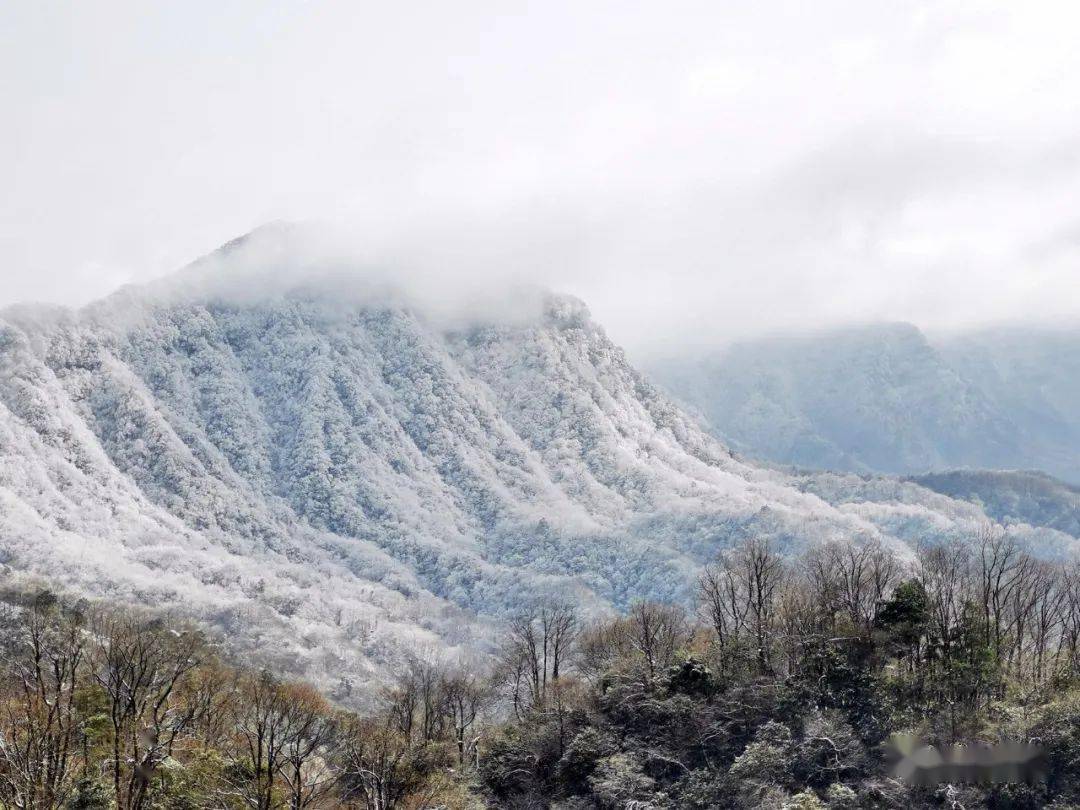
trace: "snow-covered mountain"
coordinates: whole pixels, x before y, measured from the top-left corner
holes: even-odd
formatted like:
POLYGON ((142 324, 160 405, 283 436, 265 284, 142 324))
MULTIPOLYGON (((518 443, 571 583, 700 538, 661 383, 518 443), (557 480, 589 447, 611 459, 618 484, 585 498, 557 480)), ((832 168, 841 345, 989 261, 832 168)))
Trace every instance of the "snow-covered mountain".
POLYGON ((949 364, 968 379, 976 381, 983 392, 1016 427, 1027 462, 1011 465, 1037 468, 1080 485, 1080 328, 1048 327, 1035 328, 1003 327, 960 335, 939 342, 940 351, 949 364))
POLYGON ((931 339, 909 324, 882 324, 746 342, 706 355, 648 364, 648 372, 679 399, 702 413, 720 439, 750 456, 809 467, 865 472, 920 473, 958 468, 1040 469, 1070 481, 1080 482, 1080 329, 998 329, 931 339))
MULTIPOLYGON (((638 598, 688 599, 697 568, 730 541, 754 533, 793 549, 841 536, 896 544, 970 531, 986 517, 979 508, 905 481, 829 474, 799 475, 757 466, 734 456, 633 368, 577 299, 531 292, 454 314, 384 285, 360 284, 310 251, 289 229, 269 229, 237 241, 166 282, 125 290, 80 311, 19 307, 0 313, 0 572, 12 577, 32 575, 80 592, 182 610, 224 631, 235 651, 316 680, 346 698, 353 683, 382 677, 406 653, 418 647, 484 649, 490 624, 535 596, 556 594, 601 612, 638 598)), ((1075 538, 1051 528, 1020 530, 1046 554, 1069 553, 1075 538)))

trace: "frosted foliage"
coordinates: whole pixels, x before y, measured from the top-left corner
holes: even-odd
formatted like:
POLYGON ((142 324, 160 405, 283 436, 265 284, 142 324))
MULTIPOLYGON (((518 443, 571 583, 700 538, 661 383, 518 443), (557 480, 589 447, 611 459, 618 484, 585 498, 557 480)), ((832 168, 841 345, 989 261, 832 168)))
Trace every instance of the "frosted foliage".
MULTIPOLYGON (((635 598, 689 600, 698 567, 733 539, 764 534, 791 551, 834 538, 880 539, 899 548, 928 536, 969 533, 984 517, 978 508, 902 481, 844 476, 795 476, 738 460, 636 372, 576 299, 548 297, 535 318, 438 326, 402 303, 335 299, 333 291, 177 300, 131 290, 76 313, 8 310, 0 323, 0 571, 10 577, 40 577, 72 590, 188 612, 221 631, 235 651, 312 679, 343 699, 355 698, 354 686, 387 676, 409 651, 487 649, 495 623, 530 597, 557 594, 578 600, 589 611, 615 610, 635 598)), ((1073 538, 1055 530, 1024 528, 1034 542, 1068 554, 1073 538)))

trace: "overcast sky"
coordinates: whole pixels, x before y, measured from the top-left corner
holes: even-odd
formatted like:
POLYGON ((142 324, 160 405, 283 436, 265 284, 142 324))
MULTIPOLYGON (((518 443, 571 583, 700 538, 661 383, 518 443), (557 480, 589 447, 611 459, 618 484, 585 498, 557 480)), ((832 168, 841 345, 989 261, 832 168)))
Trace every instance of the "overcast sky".
POLYGON ((330 220, 348 228, 366 254, 472 281, 527 278, 581 295, 615 338, 637 351, 783 328, 886 317, 942 328, 1011 319, 1066 319, 1080 316, 1080 4, 1072 2, 655 2, 240 2, 67 2, 5 0, 0 9, 0 305, 31 299, 80 305, 126 282, 158 277, 269 219, 330 220))

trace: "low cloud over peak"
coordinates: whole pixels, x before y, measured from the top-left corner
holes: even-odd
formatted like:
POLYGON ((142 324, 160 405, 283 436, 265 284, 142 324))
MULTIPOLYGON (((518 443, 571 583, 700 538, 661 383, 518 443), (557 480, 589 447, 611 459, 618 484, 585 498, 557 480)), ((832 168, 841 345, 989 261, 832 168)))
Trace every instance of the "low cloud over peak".
POLYGON ((162 277, 235 235, 277 218, 336 222, 366 265, 421 278, 443 297, 463 288, 495 290, 527 282, 579 295, 620 342, 641 353, 691 342, 714 343, 765 331, 880 319, 912 321, 925 328, 967 327, 999 320, 1076 319, 1074 202, 1080 192, 1080 113, 1071 79, 1080 69, 1071 10, 1056 3, 826 3, 807 8, 776 1, 736 7, 689 3, 663 9, 603 4, 589 8, 555 2, 517 15, 470 3, 444 9, 381 8, 236 5, 229 15, 198 3, 131 16, 126 10, 15 4, 4 7, 0 67, 9 80, 0 199, 0 305, 29 299, 81 305, 126 283, 162 277))

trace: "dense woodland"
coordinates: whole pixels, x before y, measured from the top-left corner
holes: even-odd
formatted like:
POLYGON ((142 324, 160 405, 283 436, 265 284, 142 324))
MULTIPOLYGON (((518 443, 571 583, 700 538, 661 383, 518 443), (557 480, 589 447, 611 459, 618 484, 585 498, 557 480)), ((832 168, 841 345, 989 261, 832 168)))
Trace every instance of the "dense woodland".
POLYGON ((976 537, 924 546, 910 560, 878 545, 829 544, 790 560, 761 540, 750 540, 726 551, 701 574, 696 609, 641 601, 618 617, 589 618, 557 599, 535 604, 505 622, 498 657, 468 662, 418 654, 406 673, 377 695, 381 710, 362 716, 332 704, 315 690, 230 661, 218 645, 181 620, 37 591, 8 591, 0 609, 0 808, 464 808, 633 808, 1080 807, 1080 570, 1030 557, 1008 533, 989 526, 976 537), (1034 739, 1047 752, 1048 778, 1033 784, 911 786, 891 777, 887 742, 897 732, 917 734, 935 743, 1034 739))

